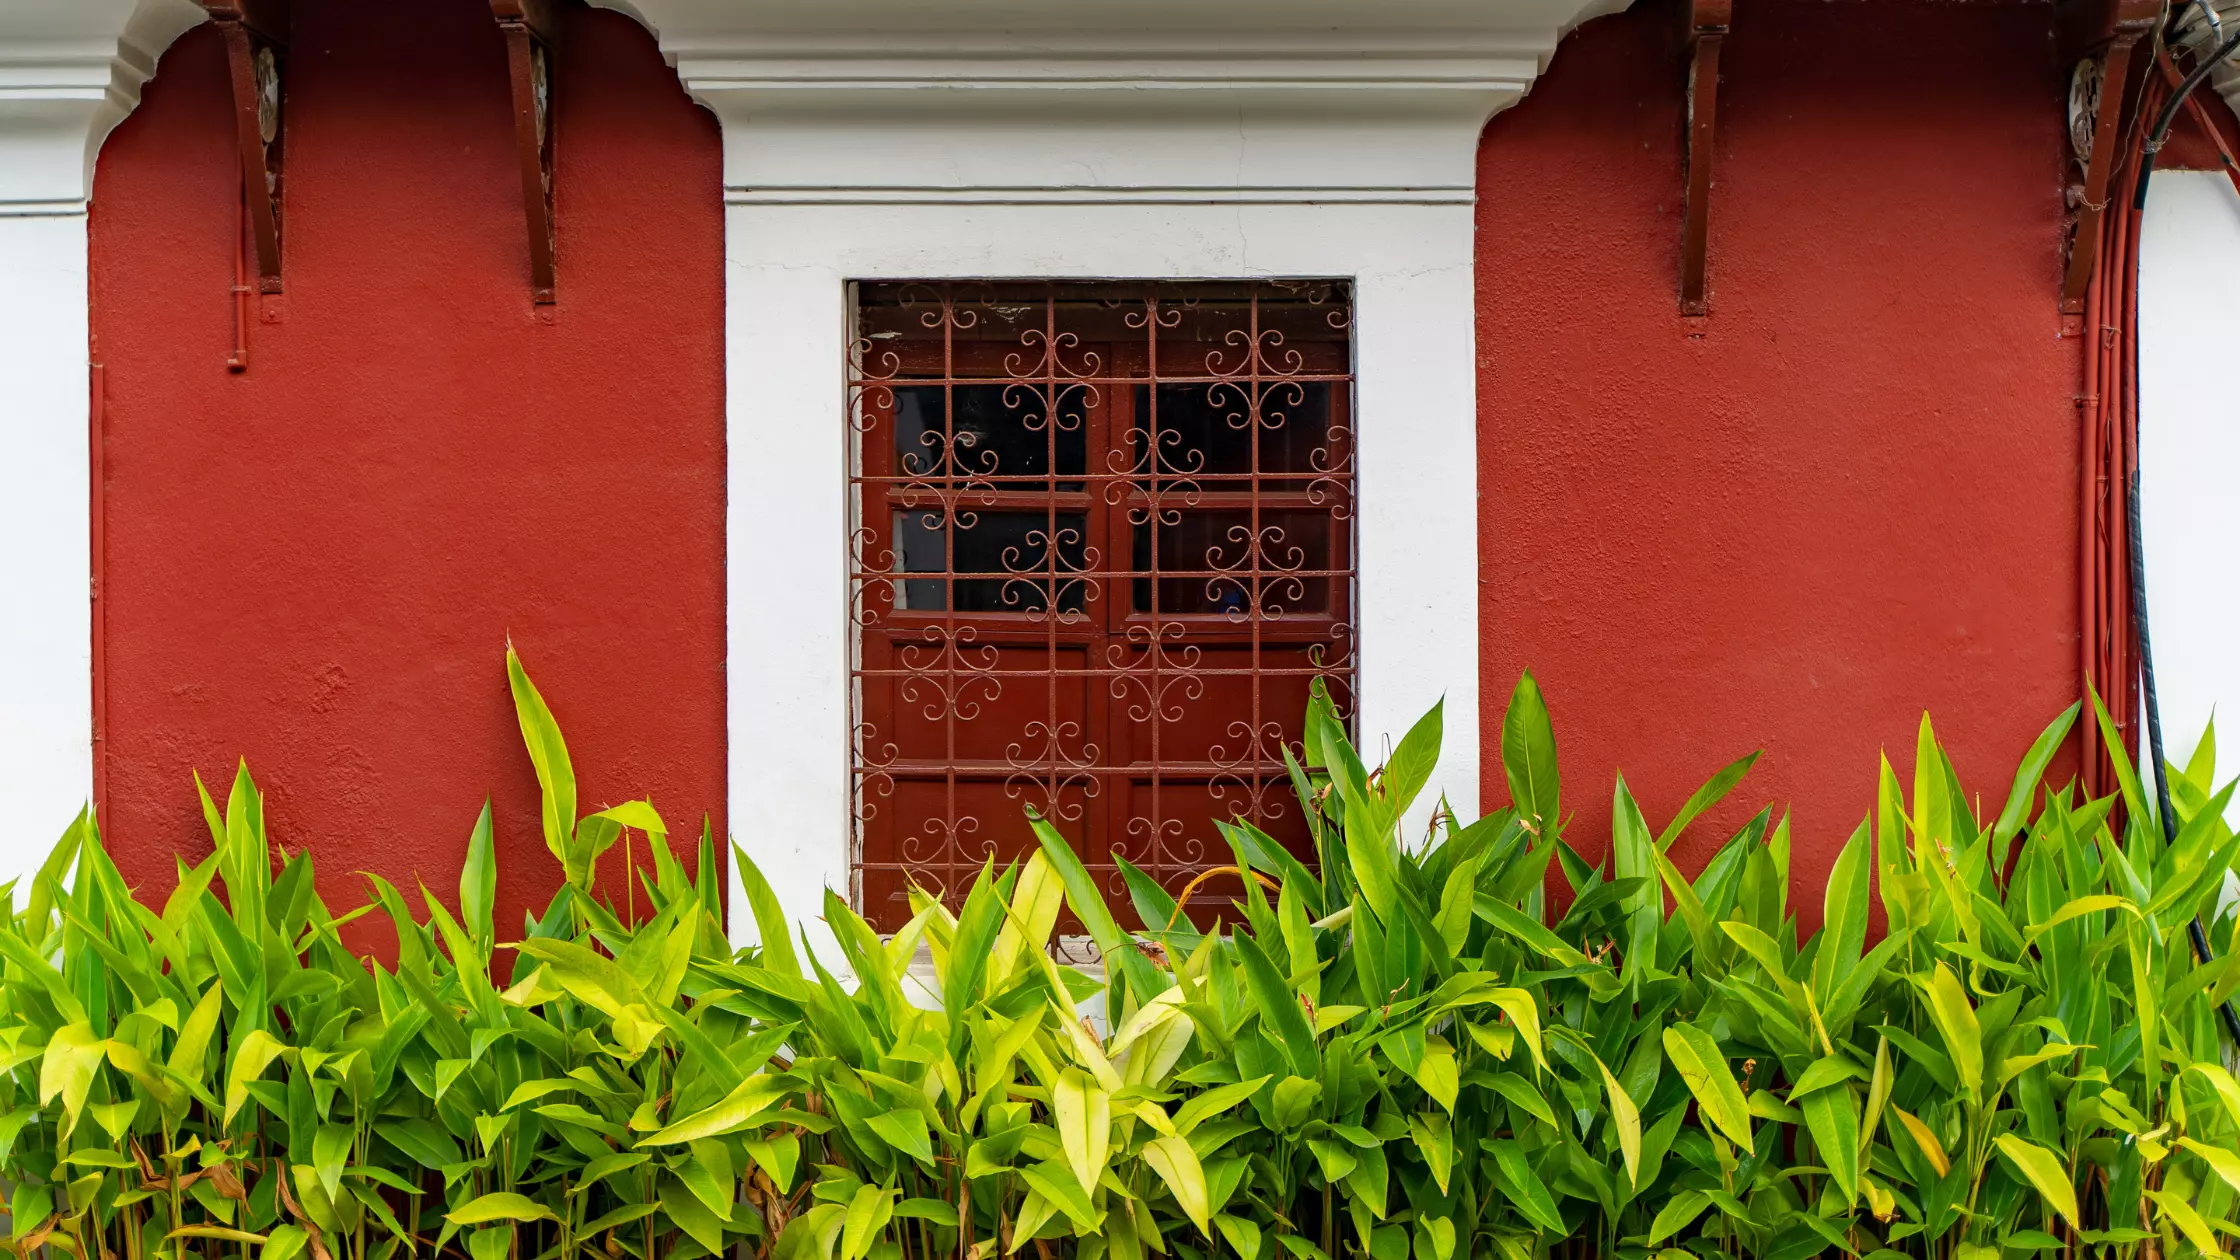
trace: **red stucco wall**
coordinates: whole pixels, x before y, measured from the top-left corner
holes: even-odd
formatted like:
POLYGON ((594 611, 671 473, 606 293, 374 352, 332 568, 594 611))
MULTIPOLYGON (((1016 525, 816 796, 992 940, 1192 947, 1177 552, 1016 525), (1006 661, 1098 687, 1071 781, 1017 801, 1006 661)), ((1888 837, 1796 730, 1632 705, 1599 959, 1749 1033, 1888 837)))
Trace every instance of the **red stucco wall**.
MULTIPOLYGON (((1932 711, 1965 782, 1996 811, 2016 757, 2076 691, 2077 343, 2058 339, 2057 288, 2062 249, 2062 88, 2046 4, 1742 0, 1725 51, 1710 235, 1712 316, 1695 328, 1677 316, 1683 66, 1673 5, 1650 0, 1568 38, 1526 101, 1492 121, 1481 146, 1479 217, 1482 615, 1488 747, 1517 671, 1530 666, 1551 697, 1576 844, 1605 852, 1612 773, 1621 770, 1658 826, 1711 770, 1751 748, 1766 753, 1722 821, 1731 826, 1768 800, 1794 806, 1796 894, 1815 923, 1828 863, 1872 802, 1877 750, 1888 749, 1908 781, 1919 713, 1932 711)), ((1680 849, 1691 870, 1727 833, 1700 825, 1680 849)), ((1489 762, 1488 799, 1505 795, 1489 762)))
POLYGON ((589 808, 648 793, 679 829, 696 835, 702 810, 724 829, 722 243, 719 129, 685 97, 647 32, 612 12, 576 11, 555 68, 560 302, 549 323, 532 313, 503 46, 483 0, 298 0, 288 84, 284 322, 251 327, 249 371, 227 373, 238 174, 220 44, 208 27, 183 37, 99 157, 92 222, 95 346, 106 375, 106 819, 121 864, 140 883, 167 884, 173 854, 209 851, 188 773, 196 767, 219 793, 241 754, 266 788, 271 836, 291 849, 311 847, 330 891, 349 891, 360 868, 454 892, 457 860, 485 793, 495 794, 503 934, 557 885, 505 684, 501 654, 509 632, 565 725, 589 808))

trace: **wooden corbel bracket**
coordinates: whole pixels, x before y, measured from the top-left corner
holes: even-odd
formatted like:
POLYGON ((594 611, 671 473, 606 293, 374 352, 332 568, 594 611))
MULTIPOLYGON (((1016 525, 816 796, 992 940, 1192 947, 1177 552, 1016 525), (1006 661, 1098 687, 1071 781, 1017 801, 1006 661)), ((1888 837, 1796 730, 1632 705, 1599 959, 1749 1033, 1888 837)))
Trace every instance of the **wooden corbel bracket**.
POLYGON ((1711 167, 1716 128, 1720 52, 1731 21, 1732 0, 1689 0, 1687 42, 1688 68, 1685 156, 1685 215, 1683 225, 1679 305, 1683 316, 1708 315, 1707 267, 1709 202, 1713 185, 1711 167))
POLYGON ((281 275, 284 75, 290 14, 288 0, 200 0, 202 7, 221 32, 226 51, 242 177, 243 205, 246 233, 254 247, 258 291, 268 295, 282 292, 281 275))
POLYGON ((515 125, 515 137, 528 241, 533 303, 546 306, 555 302, 556 244, 553 187, 553 129, 551 123, 551 52, 558 29, 557 0, 490 0, 492 12, 505 38, 515 125))
POLYGON ((2086 297, 2098 260, 2102 222, 2118 157, 2120 125, 2136 62, 2144 62, 2139 43, 2150 34, 2162 8, 2159 0, 2071 0, 2059 13, 2060 44, 2066 60, 2072 60, 2070 146, 2082 170, 2082 183, 2070 185, 2070 196, 2076 215, 2059 303, 2064 336, 2083 335, 2086 297))

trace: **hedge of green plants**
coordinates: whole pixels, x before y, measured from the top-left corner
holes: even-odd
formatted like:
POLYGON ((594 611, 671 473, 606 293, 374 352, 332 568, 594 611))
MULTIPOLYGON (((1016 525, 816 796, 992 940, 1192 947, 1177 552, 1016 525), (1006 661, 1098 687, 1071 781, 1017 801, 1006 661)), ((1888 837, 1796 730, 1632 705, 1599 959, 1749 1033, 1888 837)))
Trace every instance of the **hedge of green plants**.
POLYGON ((2215 909, 2236 849, 2207 750, 2173 776, 2181 828, 2166 846, 2136 781, 2101 801, 2039 784, 2079 709, 2050 725, 1988 816, 1922 723, 1908 794, 1885 759, 1877 797, 1833 866, 1815 935, 1798 940, 1787 821, 1761 811, 1691 879, 1670 860, 1675 840, 1744 777, 1744 758, 1655 827, 1619 781, 1605 865, 1574 847, 1547 711, 1528 675, 1501 729, 1511 805, 1407 835, 1441 743, 1436 709, 1371 771, 1318 696, 1292 776, 1320 862, 1310 867, 1246 824, 1224 824, 1236 910, 1217 925, 1191 924, 1162 887, 1122 863, 1131 931, 1060 833, 1040 820, 1025 863, 981 873, 954 914, 931 896, 890 940, 828 895, 829 958, 796 937, 747 853, 735 854, 761 945, 736 949, 722 931, 714 838, 701 835, 694 878, 645 801, 580 816, 568 751, 548 709, 509 652, 509 674, 565 885, 542 915, 500 931, 488 809, 472 828, 455 901, 370 878, 365 902, 337 912, 315 891, 311 853, 274 848, 248 774, 204 807, 215 849, 156 904, 139 901, 81 819, 0 930, 0 1175, 12 1184, 12 1250, 102 1260, 653 1259, 726 1252, 775 1260, 1050 1260, 1455 1260, 1466 1257, 2175 1255, 2219 1252, 2240 1187, 2240 1088, 2223 1065, 2215 1007, 2239 987, 2229 914, 2211 925, 2220 960, 2197 963, 2183 924, 2215 909), (594 882, 597 858, 628 830, 651 846, 637 925, 594 882), (1047 947, 1064 907, 1102 947, 1104 979, 1055 962, 1047 947), (353 955, 340 929, 370 915, 395 926, 394 965, 353 955), (922 948, 939 978, 929 991, 910 976, 922 948))

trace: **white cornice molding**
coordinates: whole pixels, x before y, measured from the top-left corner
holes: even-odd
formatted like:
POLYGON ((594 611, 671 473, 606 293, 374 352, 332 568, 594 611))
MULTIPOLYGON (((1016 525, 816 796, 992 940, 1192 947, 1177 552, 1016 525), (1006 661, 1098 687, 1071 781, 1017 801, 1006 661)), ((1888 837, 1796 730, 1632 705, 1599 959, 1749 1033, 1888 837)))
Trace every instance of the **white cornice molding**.
POLYGON ((1625 5, 1619 0, 1146 0, 1122 10, 1070 0, 602 0, 653 28, 686 89, 724 123, 727 197, 736 204, 894 204, 928 199, 989 204, 1100 201, 1147 204, 1468 201, 1473 195, 1477 135, 1490 115, 1523 96, 1572 26, 1625 5))
POLYGON ((110 130, 133 108, 160 55, 181 33, 204 19, 201 9, 189 0, 8 0, 0 5, 0 217, 81 213, 90 194, 95 155, 110 130))

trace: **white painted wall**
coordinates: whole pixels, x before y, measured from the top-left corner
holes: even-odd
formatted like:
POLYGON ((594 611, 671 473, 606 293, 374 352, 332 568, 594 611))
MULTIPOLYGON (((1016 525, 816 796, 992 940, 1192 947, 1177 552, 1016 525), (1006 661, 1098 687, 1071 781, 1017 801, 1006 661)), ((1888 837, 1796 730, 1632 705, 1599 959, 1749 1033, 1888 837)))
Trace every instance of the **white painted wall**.
POLYGON ((2215 710, 2221 719, 2224 777, 2240 768, 2240 365, 2231 348, 2240 323, 2240 195, 2222 172, 2167 171, 2154 174, 2141 231, 2140 318, 2141 489, 2149 604, 2166 755, 2183 765, 2215 710))
POLYGON ((8 803, 9 824, 0 828, 0 882, 30 872, 91 795, 88 371, 86 214, 80 206, 22 214, 0 204, 0 468, 8 471, 0 500, 0 600, 0 800, 8 803))

